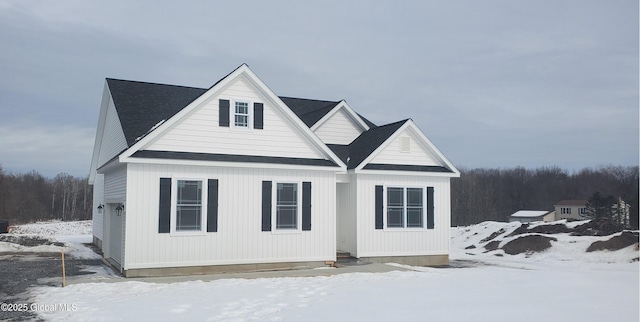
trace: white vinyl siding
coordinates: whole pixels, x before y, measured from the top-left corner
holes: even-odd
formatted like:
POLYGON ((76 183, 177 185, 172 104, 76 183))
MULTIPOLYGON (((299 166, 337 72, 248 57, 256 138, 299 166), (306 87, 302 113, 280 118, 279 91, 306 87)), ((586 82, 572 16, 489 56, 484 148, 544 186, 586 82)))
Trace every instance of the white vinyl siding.
POLYGON ((92 226, 93 236, 103 241, 104 231, 104 214, 106 211, 104 208, 105 201, 104 200, 104 174, 97 174, 94 181, 93 188, 92 226), (98 211, 98 206, 102 205, 103 207, 102 211, 98 211))
POLYGON ((360 127, 349 115, 342 107, 340 110, 333 114, 330 118, 314 131, 317 136, 326 144, 341 144, 345 145, 350 143, 364 131, 360 127))
MULTIPOLYGON (((324 153, 310 141, 301 130, 297 129, 290 119, 274 106, 267 98, 260 95, 259 91, 242 78, 238 78, 217 96, 213 97, 196 109, 184 119, 148 146, 145 150, 189 152, 246 155, 325 159, 324 153), (234 102, 238 100, 250 102, 264 102, 264 129, 258 130, 252 128, 252 124, 247 128, 239 129, 235 127, 218 127, 219 99, 225 99, 231 102, 230 113, 233 124, 234 108, 234 102)), ((248 109, 253 110, 252 103, 248 109)))
POLYGON ((105 203, 121 203, 125 201, 126 188, 127 182, 127 171, 126 173, 127 165, 122 165, 109 171, 104 174, 104 197, 105 203))
MULTIPOLYGON (((435 177, 358 174, 357 179, 357 207, 358 225, 356 233, 357 237, 357 254, 352 253, 353 256, 362 257, 389 256, 445 255, 449 253, 450 217, 450 190, 449 177, 435 177), (396 229, 375 229, 375 185, 383 185, 387 187, 424 187, 422 191, 426 191, 426 187, 434 187, 434 219, 435 225, 434 229, 418 228, 396 229)), ((427 207, 425 198, 423 207, 427 207)))
POLYGON ((109 161, 128 147, 113 101, 109 94, 104 128, 101 142, 97 166, 98 168, 109 161))
POLYGON ((434 165, 441 165, 437 160, 437 158, 422 145, 417 142, 420 142, 410 130, 406 130, 396 137, 368 163, 381 164, 419 165, 433 166, 434 165))
POLYGON ((336 241, 335 226, 336 193, 335 174, 329 171, 207 167, 139 164, 130 164, 128 168, 127 212, 134 215, 127 217, 125 269, 214 265, 335 260, 336 241), (219 185, 218 202, 218 232, 198 235, 175 236, 158 233, 159 191, 160 178, 217 178, 219 185), (262 181, 285 182, 311 182, 313 186, 312 201, 312 230, 291 234, 281 234, 261 231, 261 197, 262 181))

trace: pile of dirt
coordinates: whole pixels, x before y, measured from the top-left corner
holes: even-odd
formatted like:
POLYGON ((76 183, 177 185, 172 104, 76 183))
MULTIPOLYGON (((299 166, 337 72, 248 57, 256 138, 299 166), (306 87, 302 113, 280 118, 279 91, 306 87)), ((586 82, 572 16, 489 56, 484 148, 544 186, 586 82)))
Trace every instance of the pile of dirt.
POLYGON ((12 235, 0 235, 0 242, 6 242, 20 245, 30 247, 45 245, 51 245, 63 247, 66 245, 63 243, 54 241, 49 239, 36 236, 30 236, 22 235, 18 236, 12 235))
POLYGON ((510 255, 514 255, 518 254, 525 253, 541 252, 551 247, 551 241, 557 241, 556 238, 539 235, 526 235, 513 240, 504 245, 502 248, 504 252, 510 255))
POLYGON ((545 225, 539 225, 529 229, 528 224, 523 224, 511 233, 509 236, 513 236, 530 233, 545 234, 551 234, 570 233, 574 231, 573 229, 569 228, 564 224, 557 223, 559 224, 545 225))
POLYGON ((578 226, 573 229, 572 236, 607 236, 624 230, 623 225, 615 224, 607 220, 600 219, 598 220, 592 220, 584 224, 578 226))
POLYGON ((487 252, 499 249, 500 241, 491 241, 485 245, 485 248, 487 252))
POLYGON ((505 231, 502 227, 501 229, 495 232, 494 232, 489 236, 481 240, 480 242, 483 243, 494 239, 505 232, 505 231))
POLYGON ((621 235, 613 237, 605 241, 597 241, 593 243, 588 247, 586 251, 589 252, 605 250, 612 251, 616 251, 638 243, 639 241, 639 236, 637 232, 625 231, 621 235))

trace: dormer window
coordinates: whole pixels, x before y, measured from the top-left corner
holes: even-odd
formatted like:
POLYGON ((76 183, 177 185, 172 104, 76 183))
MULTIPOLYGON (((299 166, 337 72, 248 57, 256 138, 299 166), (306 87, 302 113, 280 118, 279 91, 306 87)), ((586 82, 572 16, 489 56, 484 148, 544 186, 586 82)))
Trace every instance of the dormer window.
POLYGON ((236 127, 248 127, 249 121, 249 104, 246 102, 242 102, 236 101, 235 104, 234 123, 236 127))

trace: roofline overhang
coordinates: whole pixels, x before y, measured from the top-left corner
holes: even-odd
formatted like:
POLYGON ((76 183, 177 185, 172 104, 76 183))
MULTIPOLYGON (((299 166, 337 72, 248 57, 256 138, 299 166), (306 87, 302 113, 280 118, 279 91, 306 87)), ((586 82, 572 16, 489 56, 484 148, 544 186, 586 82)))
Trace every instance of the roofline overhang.
POLYGON ((361 133, 369 130, 370 128, 358 114, 349 106, 345 100, 341 100, 341 101, 319 120, 310 127, 311 130, 315 132, 320 126, 326 122, 341 109, 344 109, 348 114, 360 127, 362 131, 361 133))
POLYGON ((235 168, 248 168, 271 169, 300 170, 306 170, 327 171, 338 172, 342 170, 339 166, 324 166, 310 165, 288 164, 254 162, 241 162, 215 161, 193 160, 185 160, 169 159, 153 158, 131 157, 121 157, 118 163, 135 164, 173 165, 196 166, 214 167, 235 168))
POLYGON ((306 134, 305 137, 321 150, 335 163, 341 168, 347 169, 347 165, 328 147, 311 130, 250 68, 247 64, 243 64, 215 84, 204 93, 166 121, 159 125, 123 152, 120 156, 120 162, 131 162, 127 160, 136 152, 151 144, 159 134, 174 126, 180 120, 191 113, 196 107, 201 105, 213 96, 221 91, 239 76, 246 75, 247 80, 257 87, 276 105, 281 109, 296 126, 302 132, 306 134))

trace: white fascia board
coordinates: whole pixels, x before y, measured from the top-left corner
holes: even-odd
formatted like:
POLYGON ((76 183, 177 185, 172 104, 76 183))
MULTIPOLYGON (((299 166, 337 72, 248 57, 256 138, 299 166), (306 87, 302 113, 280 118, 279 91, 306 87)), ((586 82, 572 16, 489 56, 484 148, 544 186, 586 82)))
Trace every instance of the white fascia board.
POLYGON ((162 159, 156 158, 128 157, 123 159, 121 157, 120 162, 136 164, 146 164, 169 165, 199 166, 212 167, 241 168, 277 169, 305 170, 328 171, 336 172, 340 171, 340 167, 320 166, 299 165, 291 164, 265 163, 253 162, 237 162, 215 161, 191 160, 162 159))
POLYGON ((400 175, 411 176, 432 177, 460 177, 460 173, 442 172, 436 172, 414 171, 390 170, 376 170, 364 169, 362 170, 356 170, 355 173, 358 174, 383 175, 400 175))
POLYGON ((262 91, 264 95, 270 99, 298 128, 313 143, 319 148, 334 162, 342 168, 346 169, 346 165, 286 106, 282 100, 245 64, 243 64, 215 85, 180 111, 160 125, 148 135, 144 137, 119 156, 121 162, 130 162, 129 157, 139 150, 150 144, 163 133, 172 127, 198 107, 220 92, 232 82, 239 77, 245 75, 247 80, 262 91))
POLYGON ((101 104, 100 108, 98 121, 92 156, 91 164, 90 168, 88 181, 90 185, 94 184, 97 171, 99 155, 103 138, 107 112, 109 104, 111 97, 107 82, 105 80, 101 104))
MULTIPOLYGON (((461 172, 445 157, 416 125, 410 118, 382 144, 362 162, 354 169, 358 172, 362 171, 365 166, 383 150, 401 133, 407 129, 411 130, 420 140, 420 143, 431 152, 448 168, 453 172, 453 177, 459 177, 461 172)), ((368 171, 380 171, 378 170, 365 170, 368 171)))
POLYGON ((441 162, 445 164, 447 168, 449 168, 454 173, 456 177, 460 177, 460 172, 448 159, 431 141, 417 126, 412 120, 409 120, 409 126, 412 131, 416 136, 420 137, 422 142, 428 150, 435 154, 441 162))
POLYGON ((310 128, 313 131, 317 130, 320 126, 329 120, 335 114, 341 109, 344 109, 348 114, 360 127, 363 132, 369 130, 370 128, 358 114, 349 106, 345 100, 342 100, 330 111, 326 114, 310 128))

